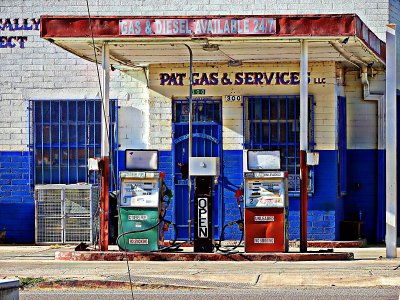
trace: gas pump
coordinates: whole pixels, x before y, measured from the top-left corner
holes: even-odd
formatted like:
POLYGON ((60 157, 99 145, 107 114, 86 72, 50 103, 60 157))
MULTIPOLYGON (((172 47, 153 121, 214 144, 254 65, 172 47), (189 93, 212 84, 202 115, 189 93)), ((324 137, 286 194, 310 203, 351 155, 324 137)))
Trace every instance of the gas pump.
POLYGON ((125 155, 125 166, 129 171, 120 171, 120 188, 119 207, 120 213, 118 245, 120 248, 129 251, 157 251, 163 242, 163 235, 161 234, 162 222, 160 215, 163 209, 162 194, 163 181, 158 170, 158 152, 155 150, 126 150, 125 155))
POLYGON ((213 220, 213 199, 214 184, 215 184, 219 175, 219 157, 191 157, 189 163, 189 174, 194 177, 194 252, 212 252, 214 245, 213 220))
POLYGON ((280 170, 280 158, 279 151, 259 151, 247 150, 244 156, 245 161, 244 188, 244 198, 245 208, 244 212, 245 220, 244 224, 245 236, 245 252, 288 252, 288 202, 287 181, 288 173, 280 170))

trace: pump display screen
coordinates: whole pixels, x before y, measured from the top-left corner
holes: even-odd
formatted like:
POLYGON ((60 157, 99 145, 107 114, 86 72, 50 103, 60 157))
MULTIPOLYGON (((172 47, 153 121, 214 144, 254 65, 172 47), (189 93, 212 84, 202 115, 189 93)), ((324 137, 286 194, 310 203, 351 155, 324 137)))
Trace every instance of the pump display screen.
POLYGON ((158 170, 158 150, 131 150, 127 149, 125 152, 125 169, 131 171, 141 170, 144 171, 154 171, 158 170))
POLYGON ((247 153, 247 158, 248 170, 257 171, 257 170, 261 171, 268 170, 279 170, 280 168, 280 152, 278 151, 264 151, 252 150, 248 150, 247 153))

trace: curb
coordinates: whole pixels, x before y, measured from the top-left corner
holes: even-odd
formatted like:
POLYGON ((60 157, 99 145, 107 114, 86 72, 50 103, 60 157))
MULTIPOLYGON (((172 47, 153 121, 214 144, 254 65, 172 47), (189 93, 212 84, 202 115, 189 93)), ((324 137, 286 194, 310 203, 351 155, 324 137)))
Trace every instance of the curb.
MULTIPOLYGON (((105 289, 130 289, 131 286, 129 282, 123 281, 99 280, 78 280, 52 280, 43 282, 23 288, 24 289, 56 289, 96 289, 100 288, 105 289)), ((153 289, 192 289, 195 287, 185 286, 181 286, 164 284, 146 283, 142 283, 132 282, 132 287, 134 290, 153 289)))
POLYGON ((173 253, 151 252, 119 252, 81 251, 82 252, 75 251, 57 251, 55 254, 55 260, 68 261, 122 261, 127 259, 130 261, 329 261, 354 260, 354 254, 350 252, 318 252, 296 253, 236 253, 232 254, 214 253, 173 253))

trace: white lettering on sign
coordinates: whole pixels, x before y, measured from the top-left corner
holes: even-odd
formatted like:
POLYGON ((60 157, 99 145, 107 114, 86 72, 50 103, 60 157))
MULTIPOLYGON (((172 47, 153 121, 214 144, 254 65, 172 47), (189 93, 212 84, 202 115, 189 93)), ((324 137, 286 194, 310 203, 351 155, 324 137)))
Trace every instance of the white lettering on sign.
POLYGON ((129 239, 129 244, 134 245, 148 245, 148 239, 129 239))
POLYGON ((128 220, 133 221, 137 221, 148 220, 148 216, 146 215, 128 215, 128 220))
POLYGON ((256 222, 260 222, 264 221, 271 222, 275 221, 274 218, 274 216, 254 216, 254 221, 256 222))
POLYGON ((201 238, 208 238, 208 199, 206 198, 198 198, 198 237, 201 238))
POLYGON ((168 36, 194 36, 198 35, 203 36, 223 35, 221 36, 244 35, 270 35, 276 33, 276 19, 268 18, 238 18, 222 17, 211 19, 197 19, 193 18, 183 19, 166 18, 158 19, 123 19, 119 20, 119 35, 142 36, 153 36, 157 35, 168 36))
POLYGON ((254 243, 257 244, 274 244, 274 238, 254 238, 254 243))
POLYGON ((285 176, 285 172, 254 172, 254 177, 259 178, 264 178, 275 177, 279 177, 284 178, 285 176))

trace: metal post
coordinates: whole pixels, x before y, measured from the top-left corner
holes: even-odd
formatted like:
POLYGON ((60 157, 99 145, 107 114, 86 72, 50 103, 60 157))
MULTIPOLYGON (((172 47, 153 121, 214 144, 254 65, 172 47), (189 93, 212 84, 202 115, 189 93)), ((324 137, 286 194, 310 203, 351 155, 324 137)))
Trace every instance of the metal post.
POLYGON ((396 32, 395 34, 396 25, 390 23, 386 28, 386 111, 386 239, 386 258, 397 258, 397 173, 396 175, 397 165, 396 153, 397 149, 396 130, 396 115, 397 111, 396 104, 396 32))
POLYGON ((306 162, 306 155, 308 148, 308 42, 302 39, 301 44, 300 75, 300 252, 307 252, 307 224, 308 202, 308 168, 306 162))
POLYGON ((192 189, 190 169, 190 159, 192 156, 192 106, 193 72, 193 56, 191 48, 187 45, 185 43, 185 45, 189 51, 190 68, 189 73, 190 71, 189 82, 189 102, 188 100, 189 109, 188 132, 189 130, 188 143, 188 195, 189 193, 188 202, 188 237, 190 243, 191 241, 191 225, 192 221, 191 212, 191 195, 192 189))
POLYGON ((108 251, 108 224, 109 218, 108 214, 109 210, 109 171, 109 155, 110 149, 108 135, 108 127, 110 123, 109 108, 110 75, 109 51, 109 47, 107 43, 104 43, 102 49, 102 64, 103 76, 102 80, 103 90, 101 112, 101 149, 102 171, 100 205, 101 210, 100 215, 100 251, 108 251))

